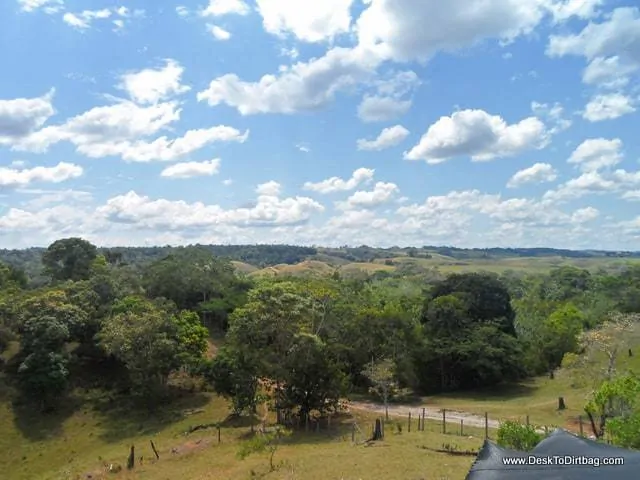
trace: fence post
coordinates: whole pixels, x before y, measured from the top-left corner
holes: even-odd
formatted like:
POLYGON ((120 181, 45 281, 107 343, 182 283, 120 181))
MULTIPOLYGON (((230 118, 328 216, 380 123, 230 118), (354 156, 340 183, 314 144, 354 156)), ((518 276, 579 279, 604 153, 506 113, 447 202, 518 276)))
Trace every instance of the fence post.
POLYGON ((421 423, 421 418, 419 414, 417 417, 417 431, 421 431, 422 426, 421 423))
POLYGON ((352 425, 352 429, 351 436, 352 443, 355 443, 355 436, 356 426, 355 421, 352 425))
POLYGON ((578 417, 579 421, 579 425, 580 437, 584 437, 583 426, 582 417, 581 415, 578 417))
POLYGON ((487 439, 489 438, 488 429, 488 412, 485 412, 485 439, 487 439))
POLYGON ((422 408, 422 431, 425 431, 425 408, 422 408))
POLYGON ((464 436, 463 429, 463 419, 461 419, 460 422, 460 435, 463 436, 464 436))
POLYGON ((528 414, 527 413, 526 420, 526 425, 527 427, 530 426, 530 419, 528 414))
POLYGON ((412 431, 411 430, 411 412, 409 412, 408 417, 408 432, 412 431))
POLYGON ((220 426, 217 426, 217 434, 218 444, 222 443, 221 442, 221 430, 220 426))
POLYGON ((442 409, 442 430, 443 434, 446 434, 446 409, 442 409))

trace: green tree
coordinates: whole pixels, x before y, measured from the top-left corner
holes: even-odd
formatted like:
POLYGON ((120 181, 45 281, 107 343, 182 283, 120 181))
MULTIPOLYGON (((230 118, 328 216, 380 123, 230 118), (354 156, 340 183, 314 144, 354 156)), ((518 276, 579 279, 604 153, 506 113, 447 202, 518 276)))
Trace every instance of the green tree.
POLYGON ((164 391, 169 374, 181 366, 179 356, 182 350, 177 338, 178 328, 171 315, 160 310, 150 310, 142 312, 129 312, 119 313, 106 320, 98 338, 100 344, 107 354, 112 355, 126 366, 134 393, 153 400, 164 391))
POLYGON ((74 238, 59 239, 51 244, 44 253, 42 257, 42 262, 46 272, 53 280, 60 281, 71 280, 75 281, 80 280, 87 280, 90 276, 93 263, 97 256, 97 247, 82 238, 74 238))
POLYGON ((18 386, 24 397, 39 402, 41 411, 46 411, 53 408, 67 388, 69 372, 67 368, 67 358, 61 353, 43 350, 36 350, 26 356, 19 366, 18 371, 18 386))
POLYGON ((27 399, 38 401, 42 410, 47 410, 54 407, 67 387, 69 373, 67 367, 68 362, 64 347, 70 336, 68 326, 58 318, 44 315, 32 317, 26 320, 22 328, 21 349, 17 357, 21 359, 17 372, 17 385, 22 395, 27 399))
POLYGON ((546 363, 548 372, 552 372, 561 365, 563 357, 568 353, 575 353, 579 345, 579 336, 583 329, 586 320, 584 315, 573 304, 567 303, 554 312, 543 322, 537 346, 539 353, 546 363))
POLYGON ((433 287, 425 303, 421 318, 426 339, 418 361, 423 388, 444 390, 468 388, 491 385, 521 377, 524 373, 521 346, 516 337, 514 322, 515 314, 510 304, 510 296, 505 287, 492 275, 472 273, 451 276, 433 287))
POLYGON ((214 359, 206 364, 203 372, 206 379, 212 384, 215 391, 220 395, 230 400, 233 414, 238 415, 245 413, 255 413, 260 400, 259 393, 259 378, 256 363, 241 349, 232 349, 227 346, 219 349, 214 359))
POLYGON ((598 438, 602 438, 608 425, 613 421, 613 428, 612 435, 617 436, 624 442, 640 442, 640 431, 633 429, 637 426, 638 406, 638 400, 640 396, 640 379, 631 373, 611 379, 606 380, 592 393, 591 397, 585 406, 585 411, 589 418, 593 433, 598 438), (630 419, 631 423, 625 424, 630 419), (635 431, 635 439, 632 437, 635 431))
POLYGON ((388 406, 388 402, 394 390, 396 384, 395 379, 395 365, 391 359, 386 358, 370 364, 362 373, 371 382, 382 398, 385 410, 385 419, 389 421, 388 406))
POLYGON ((180 347, 179 359, 181 364, 190 368, 195 367, 202 359, 208 347, 208 331, 202 324, 199 316, 193 311, 183 310, 173 317, 173 321, 177 328, 177 340, 180 347))

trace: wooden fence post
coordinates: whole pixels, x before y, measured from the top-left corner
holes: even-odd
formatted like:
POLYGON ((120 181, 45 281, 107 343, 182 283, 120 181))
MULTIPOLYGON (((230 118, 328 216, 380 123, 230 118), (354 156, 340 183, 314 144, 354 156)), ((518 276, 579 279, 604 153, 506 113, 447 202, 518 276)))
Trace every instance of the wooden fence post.
POLYGON ((218 444, 222 443, 221 442, 221 430, 220 426, 217 426, 217 434, 218 444))
POLYGON ((425 431, 425 408, 422 408, 422 431, 425 431))
POLYGON ((463 419, 461 419, 460 422, 460 435, 463 436, 464 436, 463 429, 463 419))
POLYGON ((485 412, 485 439, 487 439, 489 438, 488 429, 488 412, 485 412))
POLYGON ((127 469, 131 470, 134 468, 135 464, 135 448, 133 444, 130 448, 130 453, 127 462, 127 469))
POLYGON ((583 424, 582 418, 581 414, 578 418, 579 422, 579 425, 580 437, 584 437, 583 424))
POLYGON ((442 430, 443 434, 446 434, 446 409, 442 409, 442 430))
POLYGON ((153 441, 151 440, 150 439, 150 443, 153 451, 155 455, 157 460, 159 460, 159 454, 153 441))
POLYGON ((527 413, 526 420, 526 425, 527 427, 530 426, 530 419, 528 414, 527 413))
POLYGON ((408 417, 408 432, 412 431, 411 430, 411 412, 409 412, 408 417))

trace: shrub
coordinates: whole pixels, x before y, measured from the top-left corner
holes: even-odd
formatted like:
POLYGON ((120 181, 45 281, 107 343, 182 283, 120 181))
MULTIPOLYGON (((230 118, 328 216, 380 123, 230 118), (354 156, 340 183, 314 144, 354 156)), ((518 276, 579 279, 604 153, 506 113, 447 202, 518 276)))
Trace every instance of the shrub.
POLYGON ((541 441, 543 436, 536 431, 535 427, 528 425, 524 425, 518 422, 512 421, 504 421, 498 429, 497 444, 503 447, 523 451, 530 451, 541 441))

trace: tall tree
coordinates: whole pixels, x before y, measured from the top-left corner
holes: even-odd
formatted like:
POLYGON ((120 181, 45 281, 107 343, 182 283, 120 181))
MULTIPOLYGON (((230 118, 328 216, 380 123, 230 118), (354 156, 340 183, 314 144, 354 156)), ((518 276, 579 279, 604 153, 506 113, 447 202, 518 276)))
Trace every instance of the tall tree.
POLYGON ((80 280, 85 280, 90 277, 92 265, 97 256, 97 247, 89 242, 81 238, 72 237, 55 241, 47 248, 42 257, 42 262, 46 273, 54 280, 58 281, 71 280, 75 281, 80 280))

